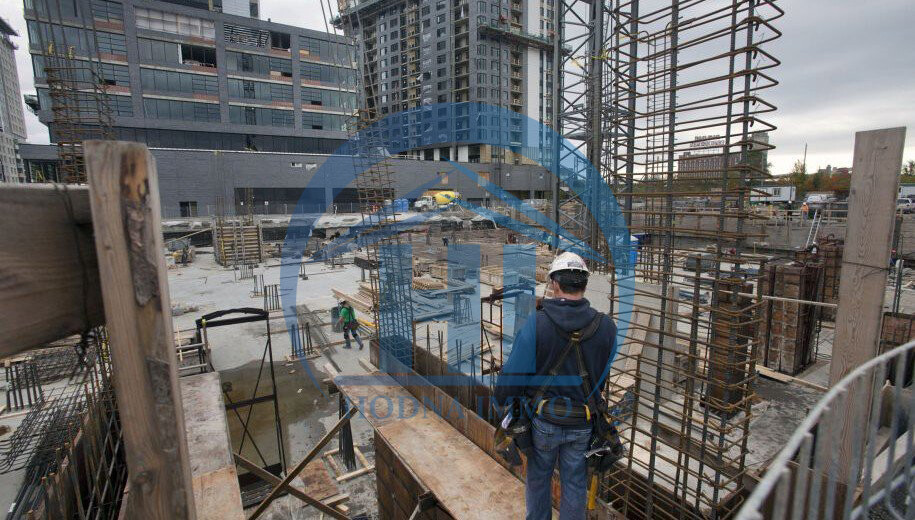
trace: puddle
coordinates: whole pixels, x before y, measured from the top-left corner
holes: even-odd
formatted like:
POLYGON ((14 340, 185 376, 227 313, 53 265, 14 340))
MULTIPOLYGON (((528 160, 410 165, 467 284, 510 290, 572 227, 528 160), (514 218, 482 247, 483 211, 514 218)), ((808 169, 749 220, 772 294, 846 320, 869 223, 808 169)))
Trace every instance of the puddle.
MULTIPOLYGON (((319 438, 327 431, 319 419, 337 411, 337 397, 328 398, 318 390, 298 362, 287 365, 283 362, 276 362, 274 368, 279 400, 279 413, 287 465, 294 464, 298 457, 312 444, 302 445, 305 438, 319 438)), ((268 465, 276 464, 279 460, 273 401, 267 400, 256 404, 227 411, 227 418, 233 450, 237 452, 243 441, 243 423, 247 418, 249 435, 244 440, 241 455, 263 466, 265 460, 268 465), (252 437, 257 447, 252 445, 252 437)), ((224 390, 228 390, 226 404, 252 398, 261 368, 259 359, 236 368, 219 371, 224 390)), ((272 385, 268 364, 264 363, 256 395, 260 397, 271 393, 272 385)), ((315 376, 319 381, 326 376, 318 371, 315 376)))

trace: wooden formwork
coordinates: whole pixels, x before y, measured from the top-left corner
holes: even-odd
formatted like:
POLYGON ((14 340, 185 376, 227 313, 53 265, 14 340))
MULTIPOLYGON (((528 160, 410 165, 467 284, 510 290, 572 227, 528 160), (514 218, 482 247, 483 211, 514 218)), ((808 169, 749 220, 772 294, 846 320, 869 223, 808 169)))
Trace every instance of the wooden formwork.
MULTIPOLYGON (((814 336, 817 321, 821 307, 785 300, 766 300, 760 306, 757 336, 759 343, 758 362, 770 369, 790 375, 796 375, 815 361, 814 336)), ((824 270, 822 261, 804 262, 771 262, 763 266, 759 283, 761 295, 809 301, 821 301, 823 296, 821 279, 824 270)))
POLYGON ((214 253, 217 263, 224 266, 230 266, 246 264, 258 264, 264 262, 264 250, 262 229, 260 225, 244 225, 236 221, 216 221, 213 227, 214 253))
MULTIPOLYGON (((841 274, 842 258, 844 250, 844 241, 831 236, 819 238, 817 254, 809 251, 798 251, 795 255, 795 259, 802 262, 813 260, 820 260, 823 264, 822 287, 822 301, 826 303, 837 304, 839 297, 839 282, 841 274)), ((834 321, 837 308, 829 307, 822 307, 820 313, 821 317, 830 321, 834 321)))

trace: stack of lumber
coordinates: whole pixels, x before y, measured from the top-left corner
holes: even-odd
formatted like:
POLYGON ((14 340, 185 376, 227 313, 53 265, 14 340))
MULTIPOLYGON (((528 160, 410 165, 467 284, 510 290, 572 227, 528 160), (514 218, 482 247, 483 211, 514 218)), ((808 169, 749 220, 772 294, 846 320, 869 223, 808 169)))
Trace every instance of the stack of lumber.
POLYGON ((357 310, 366 314, 372 314, 374 307, 374 290, 373 292, 369 283, 361 283, 358 292, 354 294, 344 292, 336 288, 332 288, 332 292, 337 299, 348 301, 357 310))
POLYGON ((443 281, 432 278, 424 277, 413 277, 413 289, 422 290, 438 290, 445 289, 447 286, 443 281))

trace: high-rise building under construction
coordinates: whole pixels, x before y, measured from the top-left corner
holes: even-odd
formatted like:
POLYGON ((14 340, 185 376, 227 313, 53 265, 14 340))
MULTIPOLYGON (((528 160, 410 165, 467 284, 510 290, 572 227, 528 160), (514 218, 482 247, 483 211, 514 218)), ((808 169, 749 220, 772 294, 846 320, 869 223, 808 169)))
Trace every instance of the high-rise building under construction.
POLYGON ((438 133, 447 133, 448 138, 436 140, 455 144, 423 147, 421 136, 427 129, 404 128, 399 136, 390 136, 399 149, 410 149, 409 154, 421 159, 510 164, 529 163, 533 158, 528 150, 522 158, 522 133, 530 120, 551 125, 553 79, 554 27, 554 0, 340 0, 338 21, 355 41, 367 109, 379 117, 443 103, 453 103, 453 115, 448 128, 430 129, 438 133), (463 103, 483 103, 501 107, 519 114, 497 121, 471 121, 471 111, 463 103), (501 142, 509 144, 506 150, 479 144, 457 144, 474 140, 482 126, 487 131, 504 132, 501 142))

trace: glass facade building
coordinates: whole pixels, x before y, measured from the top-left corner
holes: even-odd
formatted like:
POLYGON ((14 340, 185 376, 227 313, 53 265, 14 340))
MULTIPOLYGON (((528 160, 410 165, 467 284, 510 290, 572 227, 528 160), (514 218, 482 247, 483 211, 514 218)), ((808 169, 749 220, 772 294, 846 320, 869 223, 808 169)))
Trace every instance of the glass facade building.
POLYGON ((250 2, 250 16, 229 13, 243 12, 236 1, 229 10, 225 2, 158 2, 143 0, 68 0, 59 13, 58 3, 50 0, 25 0, 25 14, 37 93, 39 119, 53 130, 52 108, 46 77, 44 56, 50 45, 67 49, 74 60, 98 59, 98 72, 112 116, 114 138, 139 141, 155 147, 167 147, 312 153, 330 153, 346 139, 347 124, 356 106, 355 66, 353 48, 344 37, 256 19, 257 2, 250 2), (51 5, 53 24, 45 13, 51 5))

